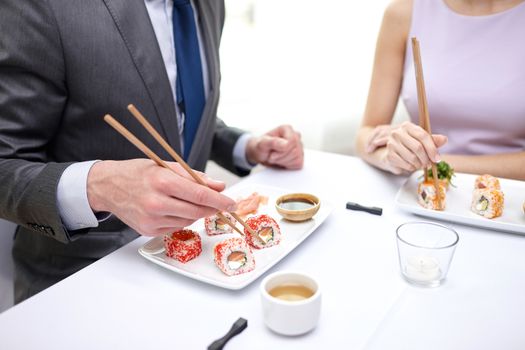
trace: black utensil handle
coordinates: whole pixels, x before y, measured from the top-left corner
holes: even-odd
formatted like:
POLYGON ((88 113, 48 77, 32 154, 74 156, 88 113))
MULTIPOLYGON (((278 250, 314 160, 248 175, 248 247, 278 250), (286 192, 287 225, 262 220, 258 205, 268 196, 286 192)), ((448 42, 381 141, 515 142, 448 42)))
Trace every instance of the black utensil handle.
POLYGON ((382 214, 382 208, 376 207, 371 207, 363 206, 357 203, 349 202, 347 202, 346 207, 346 209, 367 212, 374 215, 378 215, 381 216, 382 214))
POLYGON ((239 334, 245 329, 247 328, 248 322, 247 320, 243 318, 239 318, 232 326, 228 333, 223 337, 214 341, 208 348, 208 350, 222 350, 225 345, 230 339, 239 334))

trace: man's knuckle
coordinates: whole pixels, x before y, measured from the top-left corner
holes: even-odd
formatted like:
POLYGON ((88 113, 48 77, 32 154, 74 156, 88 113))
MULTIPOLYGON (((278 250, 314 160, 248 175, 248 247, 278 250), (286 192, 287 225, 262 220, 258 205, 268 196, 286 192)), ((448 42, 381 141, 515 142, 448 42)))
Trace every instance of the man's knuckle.
POLYGON ((196 188, 194 194, 194 199, 196 203, 206 203, 209 201, 209 197, 207 191, 202 187, 198 187, 200 188, 196 188))
POLYGON ((165 176, 164 176, 163 172, 166 169, 157 169, 162 171, 157 171, 152 174, 150 180, 149 178, 149 182, 153 185, 151 186, 156 189, 160 189, 167 188, 170 184, 170 183, 169 179, 165 176))
POLYGON ((189 207, 185 214, 184 217, 181 217, 181 220, 186 219, 197 219, 201 217, 201 213, 200 207, 196 206, 189 207))
POLYGON ((162 206, 162 205, 158 199, 154 197, 146 197, 143 201, 142 205, 146 212, 149 213, 156 213, 160 211, 162 206))

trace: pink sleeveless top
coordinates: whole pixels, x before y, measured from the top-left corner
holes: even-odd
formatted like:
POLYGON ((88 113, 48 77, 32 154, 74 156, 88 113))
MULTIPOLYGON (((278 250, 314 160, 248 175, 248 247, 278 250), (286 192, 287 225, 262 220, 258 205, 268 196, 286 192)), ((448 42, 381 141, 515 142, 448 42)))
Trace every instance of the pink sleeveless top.
POLYGON ((447 135, 449 143, 440 149, 442 153, 465 154, 490 154, 525 151, 525 2, 501 13, 485 16, 464 16, 453 11, 441 0, 414 0, 411 28, 406 51, 404 73, 401 96, 413 122, 418 124, 418 112, 416 84, 410 38, 416 36, 420 42, 422 60, 432 132, 447 135))

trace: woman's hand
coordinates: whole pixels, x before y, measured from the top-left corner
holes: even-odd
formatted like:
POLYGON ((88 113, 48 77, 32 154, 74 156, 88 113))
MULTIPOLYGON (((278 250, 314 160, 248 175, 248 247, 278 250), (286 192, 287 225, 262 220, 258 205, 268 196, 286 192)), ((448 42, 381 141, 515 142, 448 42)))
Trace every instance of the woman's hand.
POLYGON ((398 126, 384 125, 380 125, 375 128, 370 135, 366 144, 366 153, 372 153, 381 149, 381 159, 385 169, 395 174, 410 173, 416 170, 429 166, 433 163, 440 162, 440 157, 438 148, 444 145, 447 141, 447 137, 443 135, 435 134, 431 136, 422 128, 410 122, 405 122, 398 126))

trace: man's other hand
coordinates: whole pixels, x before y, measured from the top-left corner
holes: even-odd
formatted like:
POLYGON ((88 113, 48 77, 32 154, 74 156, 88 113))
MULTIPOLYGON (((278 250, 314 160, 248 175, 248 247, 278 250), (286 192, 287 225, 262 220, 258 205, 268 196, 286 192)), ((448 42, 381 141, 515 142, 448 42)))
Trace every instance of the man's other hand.
POLYGON ((269 166, 281 167, 288 169, 302 169, 304 161, 304 152, 300 133, 296 131, 289 125, 283 125, 274 129, 259 137, 253 137, 248 141, 246 149, 246 155, 249 162, 253 164, 258 163, 269 166))

